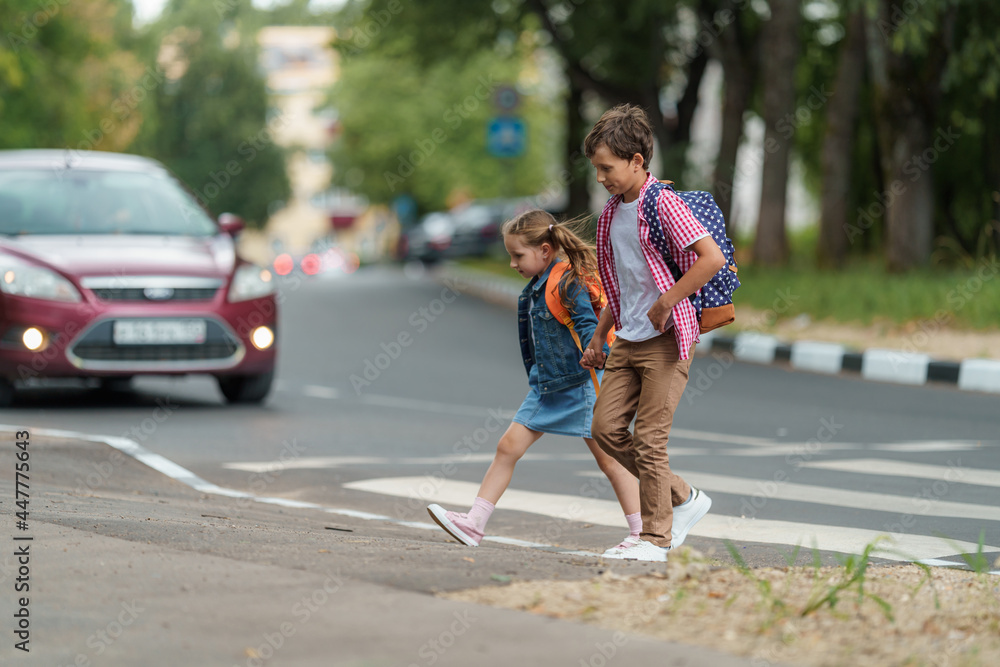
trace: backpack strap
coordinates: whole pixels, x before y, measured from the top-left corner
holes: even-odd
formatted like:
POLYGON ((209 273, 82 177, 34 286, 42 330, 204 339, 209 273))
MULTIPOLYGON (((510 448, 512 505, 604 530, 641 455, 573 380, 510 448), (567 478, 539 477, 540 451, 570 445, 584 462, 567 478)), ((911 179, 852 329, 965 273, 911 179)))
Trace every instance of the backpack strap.
POLYGON ((558 261, 550 270, 547 281, 545 291, 545 299, 549 310, 560 322, 569 327, 572 327, 572 319, 565 305, 562 301, 559 295, 559 283, 566 270, 569 266, 568 262, 562 261, 558 261))
MULTIPOLYGON (((551 269, 546 283, 545 294, 546 304, 550 312, 569 329, 571 335, 579 351, 583 354, 583 348, 578 334, 575 330, 571 315, 559 295, 559 284, 565 272, 569 266, 567 262, 559 261, 551 269)), ((590 369, 592 380, 595 390, 595 394, 599 394, 599 384, 595 369, 590 369)))
MULTIPOLYGON (((662 189, 669 189, 675 192, 672 181, 661 180, 648 186, 644 194, 643 209, 652 213, 652 219, 645 220, 650 227, 651 232, 659 235, 666 239, 666 234, 663 230, 663 226, 660 222, 658 215, 657 199, 662 189)), ((679 281, 684 273, 676 263, 668 251, 660 254, 674 277, 675 283, 679 281)), ((693 303, 695 302, 696 294, 692 294, 687 298, 693 303)))

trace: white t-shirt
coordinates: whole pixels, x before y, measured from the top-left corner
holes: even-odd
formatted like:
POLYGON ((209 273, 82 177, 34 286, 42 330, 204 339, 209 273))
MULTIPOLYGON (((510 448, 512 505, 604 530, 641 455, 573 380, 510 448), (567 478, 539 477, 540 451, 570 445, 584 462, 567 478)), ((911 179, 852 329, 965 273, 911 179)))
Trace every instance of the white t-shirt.
MULTIPOLYGON (((630 203, 620 203, 612 218, 609 235, 621 297, 620 302, 620 319, 622 327, 617 333, 618 337, 630 342, 643 342, 661 334, 650 321, 647 314, 661 294, 655 282, 641 248, 638 236, 638 199, 630 203)), ((672 313, 667 322, 667 331, 672 327, 672 313)))

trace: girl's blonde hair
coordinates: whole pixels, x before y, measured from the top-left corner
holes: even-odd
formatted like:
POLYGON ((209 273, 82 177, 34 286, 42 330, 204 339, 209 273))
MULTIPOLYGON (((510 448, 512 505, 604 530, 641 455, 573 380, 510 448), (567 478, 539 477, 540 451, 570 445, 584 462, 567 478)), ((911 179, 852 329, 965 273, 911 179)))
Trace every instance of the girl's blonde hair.
POLYGON ((600 284, 597 261, 594 246, 580 237, 588 218, 583 216, 559 223, 550 213, 540 209, 534 209, 525 212, 505 222, 501 228, 501 234, 505 237, 509 235, 518 235, 526 246, 537 247, 547 242, 552 246, 555 253, 564 255, 570 266, 560 280, 559 289, 560 300, 572 311, 572 304, 568 303, 566 292, 571 281, 575 281, 585 289, 600 284))

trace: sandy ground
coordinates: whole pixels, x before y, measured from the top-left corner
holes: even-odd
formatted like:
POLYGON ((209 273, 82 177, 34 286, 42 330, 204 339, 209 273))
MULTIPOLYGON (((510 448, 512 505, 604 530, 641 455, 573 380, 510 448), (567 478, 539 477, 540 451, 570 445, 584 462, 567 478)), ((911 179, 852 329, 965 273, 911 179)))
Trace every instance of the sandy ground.
POLYGON ((728 336, 740 331, 751 331, 773 335, 784 341, 804 340, 839 343, 860 351, 869 348, 880 348, 927 354, 934 360, 960 360, 968 358, 985 358, 1000 359, 1000 331, 972 331, 949 328, 933 322, 912 322, 901 325, 890 323, 878 323, 869 325, 851 324, 828 321, 815 321, 806 316, 776 320, 769 313, 738 305, 736 324, 723 330, 728 336))
POLYGON ((633 576, 619 576, 613 566, 601 576, 583 581, 534 581, 487 587, 446 594, 451 599, 518 609, 550 617, 583 621, 605 628, 708 647, 749 658, 752 665, 790 664, 813 666, 994 666, 1000 664, 1000 576, 943 568, 924 569, 914 565, 871 566, 864 574, 864 598, 859 600, 857 585, 838 593, 835 604, 825 604, 803 615, 810 604, 827 596, 844 577, 845 567, 758 568, 745 573, 733 567, 722 567, 686 547, 673 554, 664 573, 633 576))

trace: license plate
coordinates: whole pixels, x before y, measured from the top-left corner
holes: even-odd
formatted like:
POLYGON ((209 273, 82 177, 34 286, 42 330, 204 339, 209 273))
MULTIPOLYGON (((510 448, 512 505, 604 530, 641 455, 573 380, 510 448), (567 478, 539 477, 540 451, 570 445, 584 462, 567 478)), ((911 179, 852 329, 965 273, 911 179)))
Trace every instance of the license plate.
POLYGON ((114 343, 120 345, 179 344, 201 344, 205 342, 206 334, 205 320, 119 320, 114 322, 113 333, 114 343))

